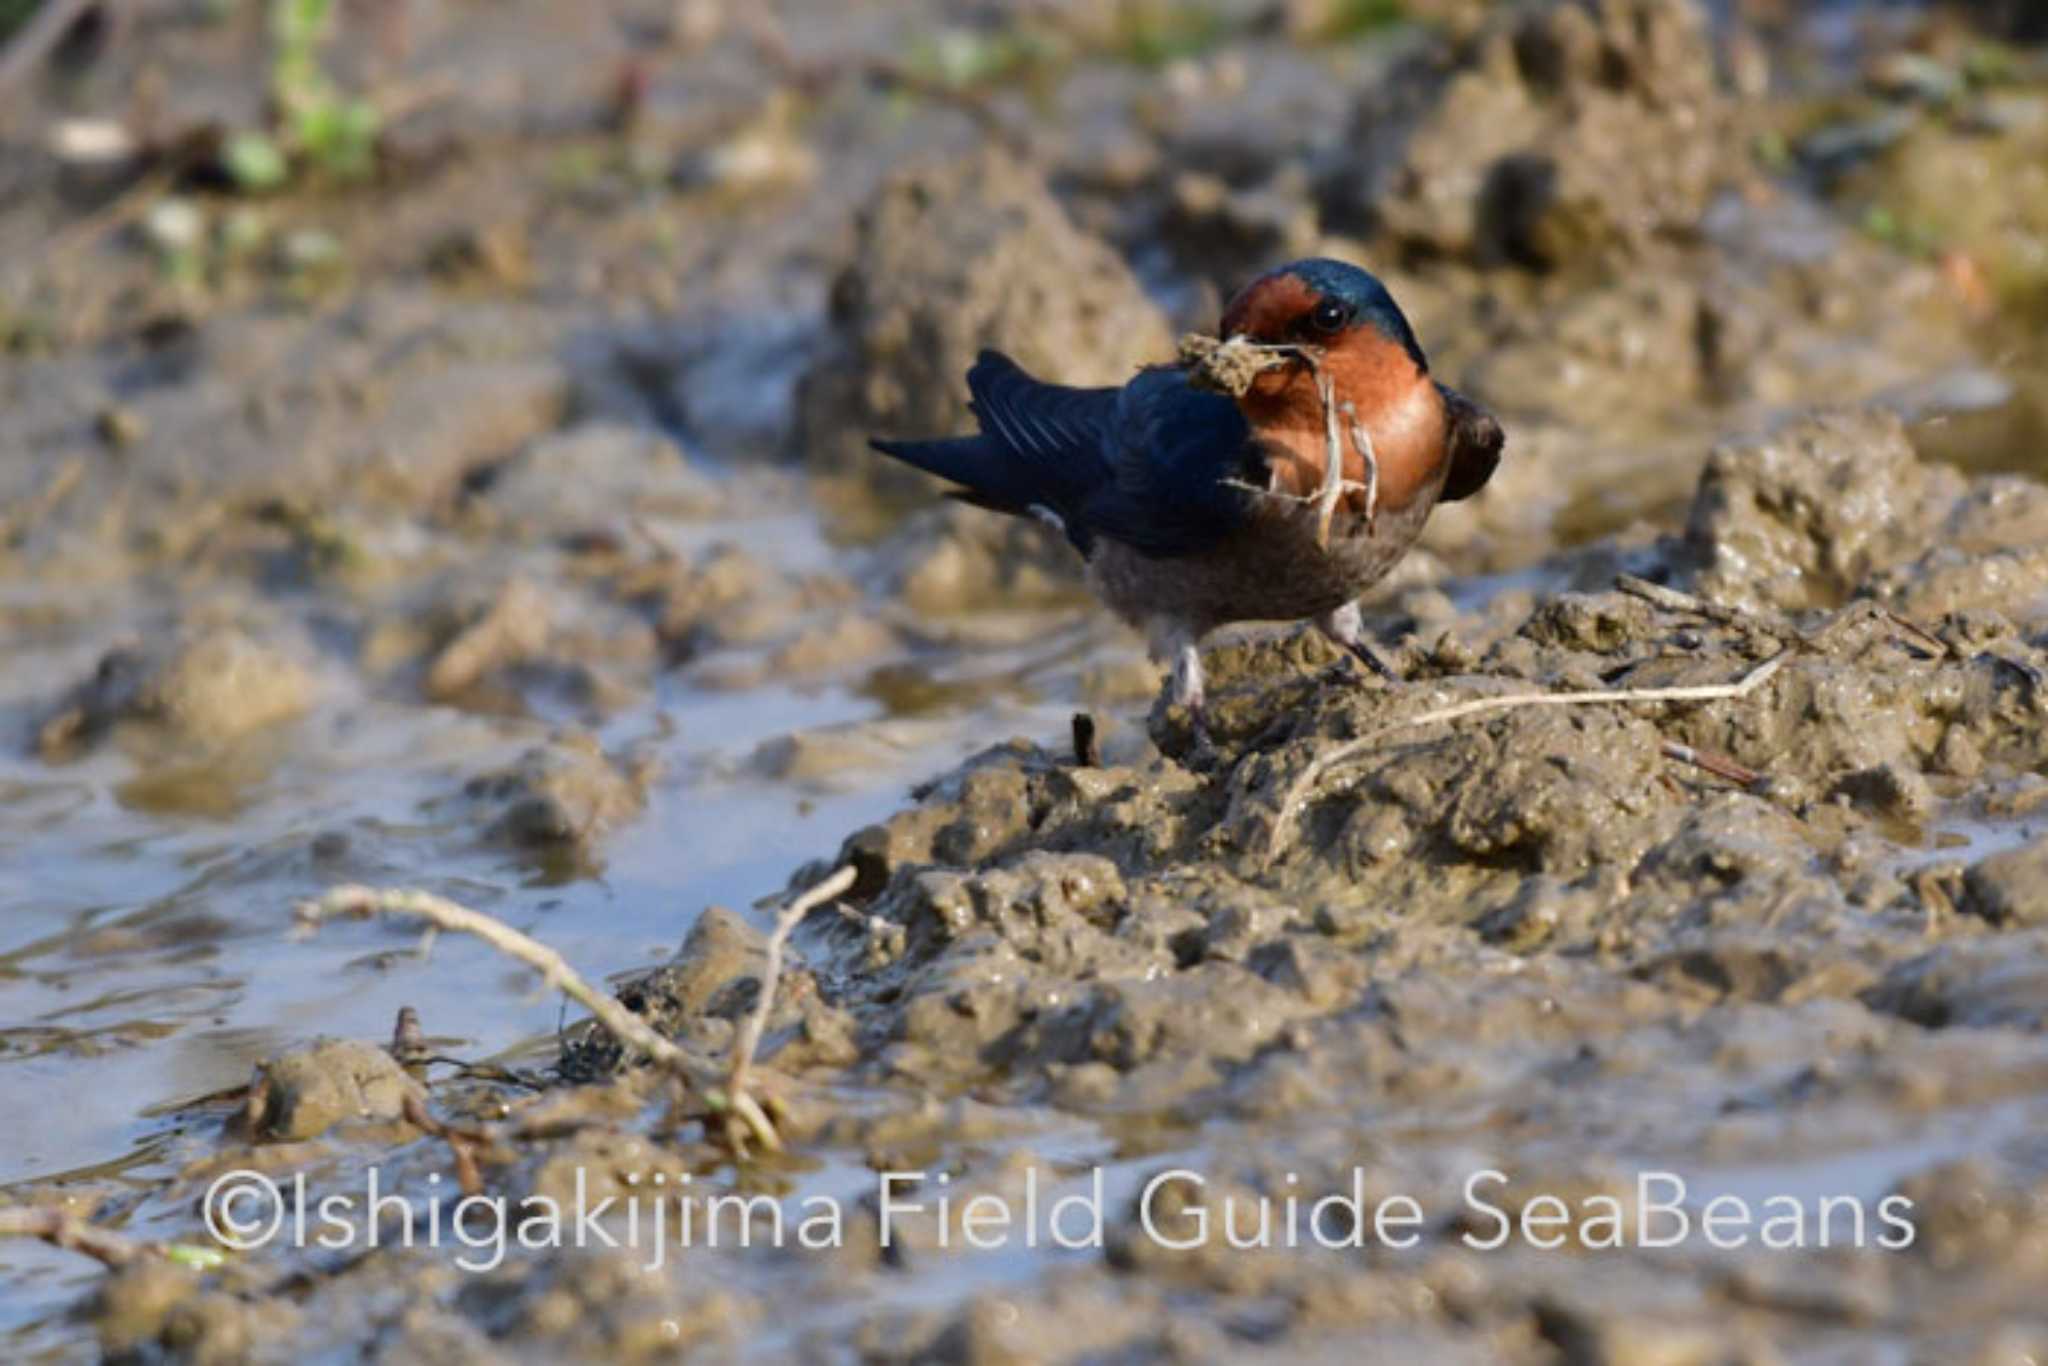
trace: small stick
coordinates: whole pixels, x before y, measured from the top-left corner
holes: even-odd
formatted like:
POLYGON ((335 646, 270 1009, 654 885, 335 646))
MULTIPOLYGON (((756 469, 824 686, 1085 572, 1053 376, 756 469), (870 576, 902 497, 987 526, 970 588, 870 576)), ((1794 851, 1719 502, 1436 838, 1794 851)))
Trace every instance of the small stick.
POLYGON ((1101 767, 1101 754, 1097 723, 1089 712, 1078 712, 1073 714, 1071 722, 1074 764, 1080 767, 1101 767))
POLYGON ((339 915, 364 916, 387 914, 421 919, 439 930, 472 935, 540 973, 547 988, 559 990, 585 1008, 609 1031, 656 1062, 701 1085, 713 1079, 712 1071, 610 996, 597 990, 552 949, 496 919, 429 892, 415 889, 379 890, 357 885, 338 887, 297 906, 294 915, 302 930, 309 933, 325 920, 339 915))
POLYGON ((1267 848, 1268 862, 1277 855, 1279 842, 1322 777, 1334 768, 1353 759, 1390 734, 1411 728, 1523 707, 1629 704, 1727 700, 1745 697, 1766 683, 1781 667, 1787 654, 1781 650, 1734 683, 1660 688, 1583 691, 1559 693, 1533 692, 1468 700, 1397 720, 1331 749, 1309 764, 1286 792, 1267 848))
POLYGON ((736 1037, 727 1085, 734 1108, 769 1150, 781 1149, 773 1127, 746 1089, 747 1076, 772 1009, 781 974, 784 945, 793 930, 813 908, 838 897, 852 887, 856 877, 854 866, 848 864, 789 902, 779 914, 766 944, 766 956, 758 998, 736 1037))
MULTIPOLYGON (((1308 494, 1295 494, 1269 485, 1264 487, 1246 480, 1235 478, 1226 478, 1219 481, 1222 486, 1241 489, 1255 495, 1301 505, 1318 504, 1321 499, 1321 490, 1308 494)), ((1349 480, 1343 480, 1340 491, 1346 493, 1375 494, 1376 490, 1372 484, 1349 480)))
POLYGON ((1347 403, 1345 407, 1349 420, 1349 430, 1353 444, 1362 458, 1366 472, 1365 490, 1366 504, 1364 517, 1367 537, 1375 534, 1379 492, 1379 468, 1374 447, 1369 434, 1357 415, 1355 406, 1347 403))
POLYGON ((1340 428, 1333 381, 1320 357, 1303 348, 1299 354, 1311 370, 1323 410, 1325 425, 1325 470, 1318 503, 1317 542, 1319 548, 1327 549, 1336 505, 1341 495, 1343 476, 1340 428))
MULTIPOLYGON (((1663 609, 1695 615, 1738 629, 1751 629, 1784 641, 1815 648, 1835 627, 1847 621, 1859 604, 1850 604, 1811 635, 1780 618, 1715 603, 1700 597, 1629 574, 1619 574, 1614 582, 1617 590, 1663 609)), ((1954 652, 1946 641, 1891 608, 1877 608, 1877 613, 1899 634, 1913 638, 1940 659, 1953 657, 1954 652)))
MULTIPOLYGON (((1335 511, 1343 492, 1360 486, 1344 478, 1339 406, 1321 348, 1296 344, 1252 342, 1240 337, 1220 341, 1202 334, 1191 334, 1181 339, 1180 358, 1198 384, 1238 397, 1247 392, 1256 376, 1291 357, 1307 366, 1315 384, 1324 417, 1325 465, 1321 486, 1315 495, 1297 500, 1317 504, 1317 545, 1327 550, 1335 511)), ((1376 516, 1378 469, 1370 440, 1352 411, 1351 436, 1367 466, 1367 526, 1369 535, 1376 516)))
POLYGON ((1694 766, 1745 788, 1754 787, 1767 776, 1715 751, 1701 749, 1673 740, 1666 739, 1662 742, 1661 751, 1665 757, 1694 766))
POLYGON ((728 1084, 736 1091, 742 1087, 773 1007, 773 997, 779 984, 784 946, 791 932, 812 909, 843 894, 855 882, 855 869, 850 863, 792 900, 779 914, 765 945, 766 957, 758 999, 736 1038, 728 1084))
MULTIPOLYGON (((474 935, 492 947, 540 972, 547 988, 559 990, 585 1008, 614 1036, 711 1098, 719 1094, 720 1077, 716 1070, 659 1033, 615 998, 597 990, 554 950, 494 918, 429 892, 413 889, 380 890, 353 885, 336 888, 296 907, 296 918, 305 933, 336 915, 390 914, 422 919, 438 930, 474 935)), ((851 886, 854 875, 850 864, 792 902, 770 943, 770 963, 762 1002, 736 1046, 734 1064, 729 1075, 727 1104, 765 1150, 780 1151, 782 1145, 771 1121, 753 1096, 741 1089, 779 967, 780 941, 798 918, 819 902, 838 895, 851 886)))
POLYGON ((1739 629, 1753 629, 1777 638, 1804 641, 1804 635, 1787 623, 1764 620, 1756 614, 1721 604, 1629 574, 1619 574, 1614 584, 1619 591, 1666 610, 1700 616, 1723 625, 1739 629))
POLYGON ((478 1151, 494 1146, 490 1135, 482 1131, 448 1124, 432 1115, 418 1096, 408 1093, 402 1103, 402 1116, 416 1128, 447 1143, 455 1159, 458 1182, 465 1197, 481 1194, 484 1185, 478 1168, 478 1151))
POLYGON ((57 1247, 90 1256, 109 1268, 118 1268, 158 1252, 156 1248, 95 1225, 70 1212, 50 1205, 0 1209, 0 1237, 34 1237, 57 1247))
POLYGON ((395 1020, 393 1038, 388 1050, 402 1065, 413 1066, 424 1061, 428 1051, 418 1013, 414 1007, 408 1005, 400 1007, 395 1020))
POLYGON ((1934 654, 1937 659, 1953 658, 1956 653, 1945 640, 1895 610, 1884 609, 1884 615, 1893 626, 1924 643, 1934 654))

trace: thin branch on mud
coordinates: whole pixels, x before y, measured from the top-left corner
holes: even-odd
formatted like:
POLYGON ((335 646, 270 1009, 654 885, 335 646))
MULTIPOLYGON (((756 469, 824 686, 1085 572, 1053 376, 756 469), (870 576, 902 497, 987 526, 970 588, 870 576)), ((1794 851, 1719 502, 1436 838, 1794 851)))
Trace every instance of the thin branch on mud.
POLYGON ((745 1085, 772 1009, 782 969, 784 947, 790 934, 811 910, 842 895, 853 886, 856 876, 854 867, 847 863, 827 878, 790 901, 779 914, 765 945, 766 955, 758 998, 736 1037, 727 1085, 733 1107, 764 1146, 776 1151, 781 1147, 773 1127, 745 1085))
POLYGON ((1084 711, 1074 713, 1071 719, 1071 727, 1074 765, 1080 767, 1100 767, 1102 760, 1098 726, 1092 714, 1084 711))
POLYGON ((339 887, 296 907, 295 916, 301 927, 309 932, 323 921, 338 916, 366 917, 379 914, 419 918, 438 930, 473 935, 500 952, 540 972, 547 988, 561 991, 582 1006, 623 1043, 646 1054, 652 1062, 676 1072, 696 1085, 710 1085, 716 1075, 711 1068, 653 1029, 614 998, 592 986, 554 950, 494 918, 427 891, 412 889, 379 890, 357 885, 339 887))
POLYGON ((426 1133, 447 1143, 455 1160, 458 1183, 465 1197, 482 1193, 483 1184, 478 1165, 479 1154, 495 1147, 494 1141, 486 1131, 449 1124, 432 1115, 418 1096, 408 1093, 402 1103, 402 1113, 407 1122, 426 1133))
POLYGON ((736 1040, 733 1062, 725 1075, 662 1035, 614 997, 595 988, 552 949, 495 918, 429 892, 415 889, 379 890, 361 886, 342 886, 299 905, 294 913, 302 929, 309 933, 325 920, 342 915, 361 917, 383 914, 423 919, 435 930, 471 935, 541 973, 545 985, 577 1002, 626 1047, 644 1054, 653 1064, 675 1074, 716 1108, 723 1107, 739 1123, 726 1125, 725 1136, 736 1154, 743 1154, 748 1139, 768 1151, 781 1151, 782 1142, 764 1108, 745 1086, 780 971, 781 947, 790 930, 811 908, 846 891, 855 877, 850 865, 795 898, 782 913, 770 941, 761 1001, 736 1040))
POLYGON ((1891 624, 1903 633, 1915 638, 1931 651, 1936 659, 1955 658, 1956 652, 1948 642, 1895 610, 1883 609, 1884 615, 1891 624))
POLYGON ((1661 745, 1661 754, 1677 762, 1685 763, 1745 788, 1754 787, 1765 779, 1766 775, 1748 767, 1721 753, 1692 746, 1667 738, 1661 745))
POLYGON ((70 1212, 49 1205, 0 1209, 0 1237, 36 1237, 54 1246, 90 1256, 110 1268, 125 1266, 143 1257, 157 1254, 158 1249, 96 1225, 70 1212))
POLYGON ((544 1082, 495 1064, 473 1063, 465 1059, 433 1052, 426 1041, 417 1011, 409 1005, 399 1008, 395 1022, 393 1039, 386 1049, 407 1072, 422 1080, 430 1067, 437 1064, 454 1068, 458 1077, 539 1091, 546 1089, 544 1082))
POLYGON ((1696 615, 1735 629, 1749 629, 1782 640, 1804 642, 1805 635, 1787 622, 1768 619, 1759 614, 1713 602, 1695 595, 1629 574, 1619 574, 1615 580, 1616 590, 1667 611, 1696 615))
POLYGON ((1532 692, 1473 699, 1402 718, 1327 751, 1310 763, 1286 791, 1268 843, 1267 862, 1278 856, 1281 842, 1322 779, 1332 770, 1371 750, 1388 735, 1409 729, 1501 711, 1532 707, 1697 702, 1738 699, 1748 696, 1777 674, 1787 655, 1781 650, 1734 683, 1706 685, 1552 693, 1532 692))
POLYGON ((1951 658, 1956 654, 1948 642, 1894 610, 1866 603, 1850 603, 1819 628, 1809 633, 1774 613, 1731 607, 1629 574, 1619 574, 1615 581, 1616 590, 1668 611, 1699 616, 1732 628, 1749 630, 1810 649, 1819 648, 1829 634, 1854 619, 1857 612, 1874 612, 1897 634, 1909 638, 1937 659, 1951 658))

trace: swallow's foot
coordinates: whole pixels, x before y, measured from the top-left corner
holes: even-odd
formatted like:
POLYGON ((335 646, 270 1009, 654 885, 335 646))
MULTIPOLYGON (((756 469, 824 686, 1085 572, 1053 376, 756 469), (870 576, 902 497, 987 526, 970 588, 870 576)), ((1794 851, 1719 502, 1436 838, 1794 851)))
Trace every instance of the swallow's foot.
POLYGON ((1201 659, 1191 634, 1183 632, 1170 639, 1168 647, 1158 652, 1170 656, 1172 667, 1167 689, 1153 713, 1153 735, 1163 751, 1193 771, 1206 771, 1215 767, 1220 756, 1209 728, 1205 705, 1205 688, 1201 659))
POLYGON ((1391 683, 1404 682, 1401 674, 1383 659, 1367 640, 1361 615, 1355 602, 1347 604, 1316 619, 1316 627, 1368 671, 1391 683))
POLYGON ((1351 657, 1372 673, 1391 683, 1404 682, 1403 676, 1370 646, 1361 642, 1346 648, 1351 657))
POLYGON ((1208 725, 1204 706, 1198 701, 1188 707, 1190 746, 1182 758, 1183 765, 1193 771, 1205 772, 1216 767, 1222 757, 1208 725))

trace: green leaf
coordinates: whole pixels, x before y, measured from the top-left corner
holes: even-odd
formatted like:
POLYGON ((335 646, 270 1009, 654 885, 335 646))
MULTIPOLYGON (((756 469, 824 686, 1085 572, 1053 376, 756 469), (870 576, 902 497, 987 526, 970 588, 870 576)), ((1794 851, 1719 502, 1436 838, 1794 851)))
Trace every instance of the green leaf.
POLYGON ((223 148, 221 160, 224 170, 240 189, 246 192, 262 192, 275 189, 284 184, 289 176, 289 165, 282 151, 272 139, 265 134, 245 131, 232 134, 223 148))
POLYGON ((330 174, 359 178, 373 169, 376 138, 381 124, 377 110, 366 101, 327 100, 300 109, 294 122, 297 141, 307 156, 330 174))
POLYGON ((162 1250, 167 1261, 196 1270, 207 1271, 216 1269, 226 1263, 227 1255, 222 1249, 194 1244, 175 1243, 165 1245, 162 1250))

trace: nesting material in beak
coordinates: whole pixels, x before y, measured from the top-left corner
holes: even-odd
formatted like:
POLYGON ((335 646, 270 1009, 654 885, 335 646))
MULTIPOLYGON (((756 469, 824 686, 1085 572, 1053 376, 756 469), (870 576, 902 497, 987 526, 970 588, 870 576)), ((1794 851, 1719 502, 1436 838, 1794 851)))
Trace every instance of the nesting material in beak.
POLYGON ((1178 356, 1198 386, 1237 397, 1247 393, 1257 375, 1288 364, 1297 355, 1296 348, 1278 348, 1256 342, 1244 334, 1236 334, 1224 341, 1205 334, 1191 333, 1180 338, 1178 356))

